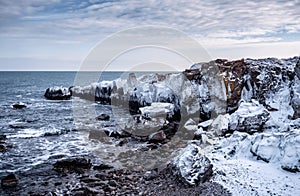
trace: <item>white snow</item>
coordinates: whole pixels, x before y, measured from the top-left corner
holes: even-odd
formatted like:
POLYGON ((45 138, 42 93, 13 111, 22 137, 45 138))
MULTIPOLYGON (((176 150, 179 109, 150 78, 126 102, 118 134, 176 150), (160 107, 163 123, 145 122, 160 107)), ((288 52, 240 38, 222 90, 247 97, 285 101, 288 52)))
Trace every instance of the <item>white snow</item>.
POLYGON ((180 176, 184 178, 186 182, 187 182, 192 185, 194 185, 200 181, 200 182, 206 179, 210 172, 211 172, 212 166, 210 160, 206 157, 201 154, 201 149, 197 146, 193 144, 190 144, 185 148, 180 151, 178 156, 174 158, 173 163, 178 171, 180 176))
POLYGON ((151 106, 141 107, 138 109, 141 111, 141 115, 145 117, 151 118, 162 117, 160 116, 166 117, 168 114, 168 116, 172 116, 174 113, 174 105, 170 103, 153 102, 152 104, 151 102, 151 106))
POLYGON ((257 133, 253 135, 250 135, 246 133, 235 132, 228 138, 222 138, 215 141, 215 145, 205 149, 206 153, 205 155, 212 160, 215 170, 215 175, 212 180, 220 183, 235 195, 269 195, 273 194, 278 195, 299 195, 300 191, 300 177, 299 173, 294 173, 283 170, 284 167, 295 168, 300 168, 300 129, 296 129, 289 132, 283 133, 257 133), (258 159, 252 152, 268 161, 268 163, 258 159))

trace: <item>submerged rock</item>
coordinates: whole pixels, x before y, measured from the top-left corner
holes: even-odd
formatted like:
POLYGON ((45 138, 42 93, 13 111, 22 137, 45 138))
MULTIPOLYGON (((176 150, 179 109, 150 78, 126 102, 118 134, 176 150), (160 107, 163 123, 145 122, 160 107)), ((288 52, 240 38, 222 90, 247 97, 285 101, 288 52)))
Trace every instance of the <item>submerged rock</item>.
POLYGON ((12 108, 15 109, 23 109, 27 107, 24 103, 20 102, 18 103, 16 103, 12 105, 12 108))
POLYGON ((57 87, 52 87, 47 89, 44 95, 47 99, 54 100, 67 100, 71 98, 72 95, 72 91, 71 93, 70 88, 63 87, 59 87, 55 86, 57 87))
POLYGON ((196 185, 199 183, 205 182, 207 180, 212 176, 213 170, 212 171, 213 166, 208 158, 200 153, 199 147, 193 144, 191 144, 184 148, 174 160, 172 163, 174 167, 175 174, 179 175, 183 181, 184 181, 190 185, 196 185))
POLYGON ((8 175, 1 180, 1 185, 3 188, 14 187, 17 185, 19 180, 18 179, 15 175, 16 174, 10 174, 8 175))

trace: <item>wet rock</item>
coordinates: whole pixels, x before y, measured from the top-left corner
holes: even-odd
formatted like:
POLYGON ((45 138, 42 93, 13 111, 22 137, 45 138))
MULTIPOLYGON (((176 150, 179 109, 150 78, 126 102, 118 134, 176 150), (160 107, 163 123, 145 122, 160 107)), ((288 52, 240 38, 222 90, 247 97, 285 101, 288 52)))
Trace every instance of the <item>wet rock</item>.
POLYGON ((47 89, 46 90, 44 95, 45 97, 46 98, 50 100, 67 100, 71 98, 72 94, 72 91, 71 93, 70 88, 63 87, 59 87, 55 86, 57 87, 51 87, 47 89))
POLYGON ((53 165, 53 169, 59 171, 71 172, 76 171, 76 172, 80 170, 81 169, 90 169, 92 165, 91 161, 84 158, 69 158, 71 159, 66 159, 58 161, 53 165))
POLYGON ((109 121, 110 120, 110 116, 106 114, 101 114, 95 118, 97 119, 95 120, 104 121, 109 121))
POLYGON ((172 163, 174 167, 174 172, 184 181, 190 185, 196 185, 200 183, 202 183, 209 179, 213 172, 212 170, 213 166, 208 158, 200 153, 199 147, 193 144, 192 144, 190 145, 189 145, 181 151, 179 155, 176 157, 172 163))
POLYGON ((98 165, 93 166, 93 169, 96 170, 104 170, 111 169, 114 167, 106 164, 100 164, 98 165))
POLYGON ((15 109, 23 109, 27 107, 24 103, 20 102, 18 103, 16 103, 12 105, 12 108, 15 109))
POLYGON ((131 137, 132 135, 126 131, 121 129, 118 127, 113 127, 109 128, 110 127, 106 128, 105 128, 100 131, 104 131, 105 134, 110 137, 118 138, 122 138, 131 137))
POLYGON ((6 135, 0 135, 0 142, 6 140, 6 135))
POLYGON ((118 185, 118 184, 115 180, 111 180, 108 182, 108 186, 109 185, 113 187, 119 186, 118 185))
POLYGON ((6 146, 1 144, 0 145, 0 152, 2 152, 6 150, 6 146))
POLYGON ((1 180, 1 185, 3 188, 14 187, 17 185, 19 180, 18 179, 15 175, 16 174, 10 174, 8 175, 1 180))
POLYGON ((166 133, 165 135, 164 131, 160 131, 156 132, 150 135, 149 138, 149 142, 152 143, 157 143, 165 141, 166 137, 166 133))

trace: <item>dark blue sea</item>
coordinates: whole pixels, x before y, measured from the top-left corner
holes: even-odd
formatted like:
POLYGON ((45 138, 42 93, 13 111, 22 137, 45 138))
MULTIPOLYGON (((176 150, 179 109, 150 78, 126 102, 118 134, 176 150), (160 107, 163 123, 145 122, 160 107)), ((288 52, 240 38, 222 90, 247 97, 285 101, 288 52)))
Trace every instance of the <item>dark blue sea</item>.
MULTIPOLYGON (((7 173, 30 170, 34 166, 48 162, 57 158, 84 155, 91 153, 88 145, 88 135, 79 129, 96 129, 97 127, 94 122, 89 124, 90 120, 84 116, 84 107, 88 105, 96 107, 98 112, 109 111, 109 106, 101 105, 81 100, 85 103, 82 108, 83 114, 82 119, 85 119, 76 126, 74 122, 72 100, 60 101, 53 101, 44 99, 44 93, 47 88, 53 86, 60 86, 69 87, 73 85, 76 72, 0 72, 0 135, 6 135, 5 144, 8 148, 0 153, 0 177, 6 175, 7 173), (13 109, 12 105, 20 102, 24 103, 27 107, 24 109, 13 109)), ((98 80, 113 80, 121 76, 122 72, 104 72, 98 80)))

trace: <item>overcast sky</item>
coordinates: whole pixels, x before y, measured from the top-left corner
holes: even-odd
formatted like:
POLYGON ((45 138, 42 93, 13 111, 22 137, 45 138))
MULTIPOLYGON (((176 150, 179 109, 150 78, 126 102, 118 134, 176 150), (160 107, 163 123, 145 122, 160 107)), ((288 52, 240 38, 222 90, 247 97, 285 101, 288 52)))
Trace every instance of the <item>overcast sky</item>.
POLYGON ((263 0, 246 1, 242 0, 226 0, 176 1, 172 0, 160 1, 142 1, 138 0, 126 1, 104 1, 92 0, 88 1, 56 0, 0 0, 0 70, 78 70, 83 59, 89 54, 90 50, 107 37, 117 32, 142 25, 157 25, 171 27, 180 31, 196 39, 208 52, 212 59, 220 58, 235 59, 250 57, 251 58, 277 57, 282 58, 295 56, 300 54, 300 0, 291 1, 279 0, 275 1, 263 0))

